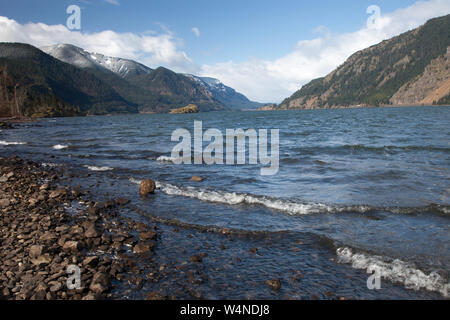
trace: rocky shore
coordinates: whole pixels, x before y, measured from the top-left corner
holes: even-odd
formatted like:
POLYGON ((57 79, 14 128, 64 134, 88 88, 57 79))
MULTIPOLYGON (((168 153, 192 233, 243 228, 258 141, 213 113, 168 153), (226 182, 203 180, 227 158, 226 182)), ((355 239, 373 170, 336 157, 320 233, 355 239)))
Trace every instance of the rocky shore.
MULTIPOLYGON (((104 202, 94 202, 87 199, 88 193, 76 188, 63 187, 59 184, 60 174, 57 169, 50 169, 33 162, 14 157, 12 158, 0 158, 0 258, 0 299, 33 300, 74 299, 78 300, 109 299, 121 298, 114 291, 115 287, 132 284, 141 281, 134 276, 142 273, 142 267, 138 266, 138 257, 151 255, 156 243, 157 234, 154 226, 122 218, 119 213, 120 209, 129 204, 129 200, 120 198, 104 202), (80 276, 77 283, 76 273, 78 269, 80 276)), ((151 297, 164 298, 154 293, 151 297)))

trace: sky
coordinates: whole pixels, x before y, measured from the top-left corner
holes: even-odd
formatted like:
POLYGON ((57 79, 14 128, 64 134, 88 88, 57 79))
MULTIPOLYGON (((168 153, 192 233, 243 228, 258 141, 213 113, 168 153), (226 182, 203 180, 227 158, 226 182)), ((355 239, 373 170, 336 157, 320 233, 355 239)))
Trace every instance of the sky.
POLYGON ((327 75, 355 52, 422 25, 429 19, 450 13, 450 0, 340 0, 317 0, 313 1, 293 0, 130 0, 0 0, 0 42, 25 42, 38 47, 63 43, 73 44, 91 52, 136 60, 153 68, 161 66, 180 72, 217 78, 253 100, 261 102, 280 102, 313 79, 327 75), (70 5, 78 5, 81 11, 80 29, 68 30, 67 19, 72 15, 66 11, 70 5))

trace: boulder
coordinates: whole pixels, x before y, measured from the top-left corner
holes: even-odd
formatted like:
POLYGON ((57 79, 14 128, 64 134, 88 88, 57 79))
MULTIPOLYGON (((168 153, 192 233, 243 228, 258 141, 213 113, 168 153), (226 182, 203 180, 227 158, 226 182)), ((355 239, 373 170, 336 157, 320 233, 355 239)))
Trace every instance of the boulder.
POLYGON ((90 223, 87 227, 85 233, 85 237, 88 238, 96 238, 100 236, 100 233, 98 232, 96 228, 95 223, 90 223))
POLYGON ((89 288, 92 292, 99 294, 100 294, 108 290, 109 290, 110 284, 110 280, 109 276, 103 273, 99 272, 95 274, 94 273, 93 279, 89 288))
POLYGON ((133 252, 136 254, 144 254, 149 252, 154 249, 155 243, 151 241, 147 242, 141 242, 137 244, 133 247, 133 252))
POLYGON ((147 179, 141 182, 140 187, 139 191, 141 196, 144 196, 150 193, 154 193, 156 186, 155 182, 150 179, 147 179))
POLYGON ((190 257, 190 260, 195 263, 200 263, 204 260, 203 259, 201 255, 194 255, 190 257))
POLYGON ((10 200, 6 199, 0 199, 0 208, 5 208, 9 206, 10 204, 10 200))
POLYGON ((279 279, 270 279, 265 282, 266 285, 274 290, 278 290, 277 291, 281 289, 281 283, 279 279))
POLYGON ((87 257, 87 258, 83 260, 82 265, 83 263, 83 266, 95 267, 98 263, 99 262, 99 258, 96 256, 90 256, 92 257, 87 257))
POLYGON ((80 245, 78 241, 66 241, 63 246, 63 249, 64 251, 75 252, 79 251, 80 247, 80 245))
POLYGON ((139 238, 144 241, 151 240, 156 240, 157 235, 156 232, 150 231, 146 232, 143 232, 139 233, 139 238))
POLYGON ((51 256, 48 254, 44 254, 46 255, 42 255, 36 258, 31 260, 32 264, 38 266, 39 266, 43 264, 49 264, 52 260, 51 256))
POLYGON ((41 256, 41 255, 43 251, 43 246, 39 245, 34 245, 30 247, 29 252, 29 257, 33 259, 38 257, 41 256))
POLYGON ((116 200, 116 204, 120 206, 123 206, 128 204, 129 202, 130 204, 130 200, 123 198, 119 198, 116 200))
POLYGON ((50 193, 49 198, 52 199, 58 198, 67 194, 67 191, 64 189, 60 188, 55 190, 50 193))
POLYGON ((166 297, 165 297, 157 292, 151 292, 146 295, 146 300, 151 301, 153 300, 154 301, 166 300, 166 297))

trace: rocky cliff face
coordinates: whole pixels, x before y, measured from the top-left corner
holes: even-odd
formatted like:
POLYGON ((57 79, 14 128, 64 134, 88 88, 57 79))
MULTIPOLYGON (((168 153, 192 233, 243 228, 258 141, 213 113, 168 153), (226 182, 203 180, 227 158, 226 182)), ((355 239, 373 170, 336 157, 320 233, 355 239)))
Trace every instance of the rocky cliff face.
POLYGON ((414 105, 418 104, 427 105, 437 104, 445 97, 450 94, 450 47, 447 48, 447 53, 433 60, 425 69, 423 73, 401 87, 393 96, 390 100, 390 103, 394 105, 414 105))
POLYGON ((419 105, 442 104, 446 102, 450 94, 450 71, 449 67, 450 27, 450 15, 430 20, 425 25, 354 54, 342 65, 325 77, 313 80, 281 103, 279 107, 284 109, 297 108, 305 109, 386 105, 419 105))

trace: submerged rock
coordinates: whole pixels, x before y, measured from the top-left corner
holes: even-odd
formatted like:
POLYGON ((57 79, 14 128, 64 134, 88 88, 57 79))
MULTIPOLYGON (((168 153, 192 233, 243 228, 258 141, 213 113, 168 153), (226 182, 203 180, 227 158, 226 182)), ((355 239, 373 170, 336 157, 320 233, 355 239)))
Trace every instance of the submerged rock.
POLYGON ((281 289, 281 283, 279 279, 269 279, 271 280, 267 280, 265 283, 268 287, 272 288, 272 289, 277 291, 281 289))

